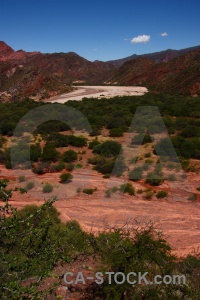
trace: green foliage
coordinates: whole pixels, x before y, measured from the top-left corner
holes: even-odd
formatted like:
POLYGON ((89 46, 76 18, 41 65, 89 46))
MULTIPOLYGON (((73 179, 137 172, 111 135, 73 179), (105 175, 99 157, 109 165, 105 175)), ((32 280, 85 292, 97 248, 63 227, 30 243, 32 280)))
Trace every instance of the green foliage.
POLYGON ((43 186, 43 193, 51 193, 53 190, 53 186, 51 184, 47 183, 43 186))
POLYGON ((94 140, 90 142, 88 148, 91 149, 95 149, 93 148, 101 143, 96 139, 94 139, 94 140))
POLYGON ((77 154, 74 150, 69 150, 65 151, 62 155, 62 159, 63 161, 68 163, 72 162, 76 160, 78 155, 77 154))
POLYGON ((119 137, 123 136, 124 132, 123 128, 112 128, 111 130, 110 128, 109 136, 112 137, 119 137))
POLYGON ((122 184, 120 187, 120 191, 124 193, 127 193, 132 196, 135 195, 135 190, 131 183, 125 183, 127 184, 122 184))
POLYGON ((57 161, 60 156, 59 152, 56 150, 55 145, 51 144, 46 144, 43 149, 43 151, 41 157, 42 161, 45 162, 53 162, 57 161))
POLYGON ((68 136, 69 142, 69 143, 71 146, 78 147, 82 147, 87 146, 87 139, 85 137, 79 136, 70 135, 68 136))
POLYGON ((159 200, 160 199, 164 198, 168 196, 168 193, 165 191, 159 191, 156 196, 159 200))
POLYGON ((71 181, 73 177, 70 173, 62 173, 60 176, 60 182, 63 183, 67 183, 71 182, 71 181))
POLYGON ((147 174, 146 183, 147 183, 154 186, 158 186, 163 183, 164 179, 164 178, 155 172, 151 172, 147 174))
POLYGON ((98 189, 95 188, 85 188, 81 191, 83 191, 83 193, 91 195, 98 189))
POLYGON ((62 171, 65 167, 65 163, 61 162, 58 162, 55 166, 55 170, 58 172, 62 171))
POLYGON ((136 145, 141 145, 149 143, 153 143, 151 142, 154 141, 154 138, 149 135, 150 134, 145 134, 143 138, 143 133, 141 133, 133 137, 131 144, 136 145))
POLYGON ((106 157, 117 157, 119 154, 121 150, 121 146, 119 142, 110 140, 109 140, 102 143, 101 144, 94 147, 93 152, 106 157))
POLYGON ((30 158, 32 162, 36 162, 40 160, 39 159, 41 156, 41 148, 39 143, 38 143, 34 145, 31 145, 30 148, 30 158))
POLYGON ((141 178, 142 180, 142 175, 143 169, 141 167, 137 167, 135 168, 131 171, 129 173, 129 180, 136 181, 140 180, 141 178))
POLYGON ((152 199, 153 195, 154 195, 153 191, 149 190, 148 189, 145 193, 145 199, 148 200, 152 199))
POLYGON ((29 190, 33 189, 35 187, 35 183, 31 181, 29 181, 26 185, 26 189, 29 190))

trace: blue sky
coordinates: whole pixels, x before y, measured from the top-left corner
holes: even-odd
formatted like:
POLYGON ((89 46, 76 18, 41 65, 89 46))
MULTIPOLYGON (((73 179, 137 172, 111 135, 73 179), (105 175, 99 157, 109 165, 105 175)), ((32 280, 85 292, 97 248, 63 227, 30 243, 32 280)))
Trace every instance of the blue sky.
POLYGON ((140 54, 147 53, 169 49, 179 49, 193 46, 200 45, 200 1, 180 1, 176 0, 172 1, 133 1, 94 0, 74 1, 63 1, 59 0, 55 1, 38 0, 32 1, 7 1, 3 0, 0 5, 0 40, 4 41, 16 50, 22 49, 26 51, 33 51, 37 50, 45 53, 73 51, 89 60, 107 60, 121 58, 134 54, 140 54))

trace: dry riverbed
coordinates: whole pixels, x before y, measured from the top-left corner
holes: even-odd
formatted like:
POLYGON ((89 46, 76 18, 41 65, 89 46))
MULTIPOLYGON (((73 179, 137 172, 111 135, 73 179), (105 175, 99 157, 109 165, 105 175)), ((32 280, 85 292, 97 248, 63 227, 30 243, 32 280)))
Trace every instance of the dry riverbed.
POLYGON ((47 100, 48 102, 57 103, 64 103, 70 100, 74 100, 81 101, 84 97, 89 98, 111 98, 117 96, 130 96, 143 95, 148 91, 146 87, 130 86, 79 86, 74 88, 76 89, 72 92, 53 97, 47 100))

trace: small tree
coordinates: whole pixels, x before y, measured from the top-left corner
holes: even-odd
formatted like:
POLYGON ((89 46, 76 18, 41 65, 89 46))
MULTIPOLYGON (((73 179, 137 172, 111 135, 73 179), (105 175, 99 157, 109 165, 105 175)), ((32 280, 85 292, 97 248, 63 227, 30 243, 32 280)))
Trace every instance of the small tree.
POLYGON ((69 151, 65 151, 62 155, 62 160, 67 163, 69 163, 75 161, 77 158, 77 153, 73 150, 67 150, 69 151))
POLYGON ((43 193, 51 193, 53 190, 53 186, 51 184, 47 183, 46 183, 43 188, 43 193))
POLYGON ((68 173, 64 173, 60 175, 60 183, 69 183, 72 179, 73 178, 72 174, 68 173))

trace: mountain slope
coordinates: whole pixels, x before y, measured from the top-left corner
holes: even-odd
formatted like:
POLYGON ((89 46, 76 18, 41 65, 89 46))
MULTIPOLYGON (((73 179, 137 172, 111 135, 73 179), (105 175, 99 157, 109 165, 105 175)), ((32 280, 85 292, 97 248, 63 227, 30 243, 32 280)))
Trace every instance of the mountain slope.
POLYGON ((190 52, 196 50, 200 49, 200 46, 194 46, 196 47, 192 47, 179 50, 174 50, 170 49, 163 51, 151 53, 144 54, 142 55, 138 55, 134 54, 128 57, 116 60, 107 61, 116 67, 118 68, 118 67, 122 66, 125 62, 130 61, 134 59, 141 58, 148 58, 152 60, 157 63, 163 62, 167 62, 177 57, 181 56, 190 52))
POLYGON ((113 65, 103 62, 96 61, 92 63, 73 52, 67 53, 44 54, 33 52, 35 53, 27 53, 23 51, 17 51, 11 50, 5 46, 6 47, 2 47, 2 53, 3 61, 0 62, 0 79, 1 83, 0 88, 0 92, 7 92, 10 96, 10 98, 15 99, 27 96, 36 96, 38 99, 45 98, 61 93, 67 92, 71 90, 71 83, 78 80, 87 82, 89 84, 95 83, 98 80, 103 80, 108 71, 114 69, 113 65))
POLYGON ((113 74, 109 81, 114 82, 118 84, 132 85, 136 85, 140 84, 145 86, 151 90, 163 92, 171 94, 194 95, 200 95, 200 49, 199 49, 173 59, 167 62, 156 63, 152 60, 145 58, 140 58, 127 62, 116 71, 113 74))

